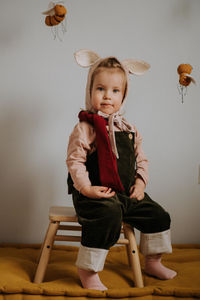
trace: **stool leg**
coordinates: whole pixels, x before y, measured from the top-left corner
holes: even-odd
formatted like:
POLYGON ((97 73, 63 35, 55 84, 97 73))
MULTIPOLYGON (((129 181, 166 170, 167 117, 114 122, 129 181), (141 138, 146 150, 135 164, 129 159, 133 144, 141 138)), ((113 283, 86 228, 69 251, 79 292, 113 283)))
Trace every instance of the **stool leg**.
POLYGON ((40 283, 43 281, 48 263, 54 240, 56 233, 58 229, 59 225, 60 222, 50 222, 49 225, 45 238, 44 242, 41 249, 38 266, 37 267, 33 283, 40 283))
POLYGON ((135 284, 135 286, 140 288, 144 287, 141 269, 140 263, 138 250, 134 232, 133 228, 129 225, 128 224, 124 224, 123 226, 125 238, 129 240, 129 244, 127 245, 127 249, 128 259, 133 272, 135 284))

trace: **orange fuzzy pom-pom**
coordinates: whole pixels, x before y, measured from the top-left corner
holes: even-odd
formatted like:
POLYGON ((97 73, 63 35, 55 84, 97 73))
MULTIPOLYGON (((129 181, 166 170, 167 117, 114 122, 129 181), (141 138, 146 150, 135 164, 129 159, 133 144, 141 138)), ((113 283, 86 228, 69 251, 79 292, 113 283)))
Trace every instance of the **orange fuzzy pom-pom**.
POLYGON ((180 73, 179 83, 184 86, 188 86, 191 82, 192 78, 191 80, 191 77, 188 77, 187 74, 183 73, 181 75, 180 73))
POLYGON ((45 24, 48 26, 52 26, 51 22, 50 21, 50 16, 46 16, 45 20, 45 24))
POLYGON ((189 64, 180 64, 177 69, 178 74, 184 73, 191 74, 192 70, 192 66, 189 64))
POLYGON ((60 5, 55 5, 54 10, 55 8, 55 14, 59 16, 65 15, 67 12, 66 8, 64 6, 60 5))

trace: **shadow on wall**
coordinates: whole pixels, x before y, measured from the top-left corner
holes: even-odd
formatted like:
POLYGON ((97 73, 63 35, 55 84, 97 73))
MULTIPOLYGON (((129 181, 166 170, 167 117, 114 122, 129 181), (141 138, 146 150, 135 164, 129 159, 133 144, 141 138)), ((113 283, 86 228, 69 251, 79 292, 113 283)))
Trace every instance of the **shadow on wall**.
POLYGON ((172 10, 173 19, 177 20, 177 18, 185 22, 186 19, 192 18, 191 2, 190 2, 187 0, 181 0, 181 1, 173 3, 172 10))
MULTIPOLYGON (((42 115, 31 108, 27 108, 23 106, 23 110, 18 106, 12 104, 1 109, 0 124, 0 176, 1 174, 0 187, 1 202, 0 211, 0 242, 24 242, 22 243, 40 242, 39 233, 37 233, 45 228, 44 220, 47 220, 47 214, 48 206, 52 203, 55 198, 55 187, 53 177, 53 168, 43 156, 44 151, 40 151, 40 145, 39 141, 41 138, 42 115), (35 226, 35 230, 34 237, 32 233, 35 226)), ((43 235, 43 231, 40 234, 43 235)))

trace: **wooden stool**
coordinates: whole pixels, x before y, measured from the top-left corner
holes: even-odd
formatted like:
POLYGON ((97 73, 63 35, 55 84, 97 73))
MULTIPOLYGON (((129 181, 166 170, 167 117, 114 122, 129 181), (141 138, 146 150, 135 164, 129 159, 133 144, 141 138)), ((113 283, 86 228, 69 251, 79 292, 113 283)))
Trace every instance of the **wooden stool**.
MULTIPOLYGON (((77 225, 60 225, 61 222, 67 222, 78 223, 78 219, 74 207, 50 207, 49 216, 50 221, 48 229, 43 243, 41 248, 39 260, 34 279, 34 283, 40 283, 43 281, 47 267, 50 255, 53 245, 54 241, 64 241, 81 242, 81 236, 67 235, 61 235, 57 234, 57 230, 77 231, 81 231, 81 226, 77 225)), ((140 288, 144 287, 139 258, 138 250, 135 237, 134 231, 130 225, 123 223, 122 226, 122 233, 124 234, 124 238, 120 238, 116 243, 126 245, 127 252, 129 264, 132 269, 134 278, 135 286, 140 288)))

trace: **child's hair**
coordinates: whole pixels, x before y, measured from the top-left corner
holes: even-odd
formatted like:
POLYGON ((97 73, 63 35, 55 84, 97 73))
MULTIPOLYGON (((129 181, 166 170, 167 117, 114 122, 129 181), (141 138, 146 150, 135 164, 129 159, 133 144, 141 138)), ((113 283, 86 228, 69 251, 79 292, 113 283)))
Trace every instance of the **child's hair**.
MULTIPOLYGON (((126 80, 126 75, 124 70, 120 62, 114 57, 110 57, 106 58, 102 61, 101 62, 97 67, 93 73, 91 78, 90 89, 90 95, 91 93, 95 76, 100 72, 102 68, 113 69, 117 69, 124 73, 124 77, 126 80)), ((127 84, 127 80, 125 83, 124 93, 124 97, 126 94, 127 84)))

